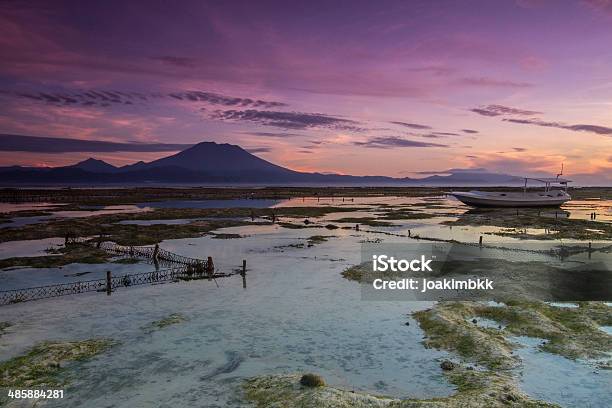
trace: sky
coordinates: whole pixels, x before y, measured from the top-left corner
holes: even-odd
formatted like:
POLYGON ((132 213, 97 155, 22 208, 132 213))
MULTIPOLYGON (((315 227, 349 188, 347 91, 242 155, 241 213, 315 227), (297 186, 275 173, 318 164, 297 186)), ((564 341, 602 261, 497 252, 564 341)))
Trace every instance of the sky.
POLYGON ((452 169, 480 169, 517 175, 555 175, 564 162, 566 175, 592 182, 612 184, 612 0, 404 1, 112 1, 98 2, 64 1, 45 2, 4 0, 0 10, 0 165, 60 166, 93 156, 118 166, 159 158, 201 141, 236 144, 269 161, 299 171, 404 177, 446 174, 452 169), (34 143, 35 138, 51 138, 44 143, 34 143), (82 141, 110 142, 101 145, 82 141))

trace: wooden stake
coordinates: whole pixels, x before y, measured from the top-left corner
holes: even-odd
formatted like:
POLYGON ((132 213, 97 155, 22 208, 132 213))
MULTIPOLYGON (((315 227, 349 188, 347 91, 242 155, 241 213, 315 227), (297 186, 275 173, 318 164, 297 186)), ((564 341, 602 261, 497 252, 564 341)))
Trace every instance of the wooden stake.
POLYGON ((207 274, 210 276, 214 275, 214 265, 212 257, 209 256, 207 259, 207 274))
POLYGON ((241 271, 243 285, 243 289, 246 289, 246 260, 243 260, 242 267, 242 273, 241 271))
POLYGON ((112 295, 111 294, 112 289, 111 276, 111 271, 107 271, 106 274, 106 291, 108 296, 112 295))

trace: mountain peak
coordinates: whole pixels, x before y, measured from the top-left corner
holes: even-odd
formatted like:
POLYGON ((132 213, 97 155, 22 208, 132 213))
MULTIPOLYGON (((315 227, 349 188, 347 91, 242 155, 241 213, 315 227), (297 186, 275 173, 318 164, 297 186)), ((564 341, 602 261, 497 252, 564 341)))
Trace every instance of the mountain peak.
POLYGON ((73 165, 66 167, 75 168, 87 171, 94 172, 104 173, 113 172, 118 168, 102 160, 97 159, 90 157, 86 159, 73 165))
POLYGON ((234 174, 238 173, 247 174, 251 172, 282 173, 291 173, 291 170, 278 166, 262 159, 248 152, 241 147, 233 144, 204 141, 199 143, 176 154, 146 164, 146 168, 173 167, 179 167, 198 172, 202 172, 210 174, 234 174))

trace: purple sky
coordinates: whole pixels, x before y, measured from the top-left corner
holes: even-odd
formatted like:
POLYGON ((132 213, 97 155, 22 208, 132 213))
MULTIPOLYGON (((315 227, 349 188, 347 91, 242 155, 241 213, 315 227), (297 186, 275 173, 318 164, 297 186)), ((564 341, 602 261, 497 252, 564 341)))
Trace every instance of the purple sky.
POLYGON ((5 134, 153 144, 157 147, 106 152, 11 151, 1 153, 0 164, 59 165, 94 156, 116 164, 153 159, 170 153, 159 148, 209 141, 236 143, 266 159, 297 170, 397 176, 415 176, 457 168, 481 168, 515 174, 554 174, 564 161, 567 174, 582 180, 612 183, 612 0, 569 0, 467 1, 337 1, 315 2, 231 1, 29 2, 3 1, 0 7, 0 132, 5 134))

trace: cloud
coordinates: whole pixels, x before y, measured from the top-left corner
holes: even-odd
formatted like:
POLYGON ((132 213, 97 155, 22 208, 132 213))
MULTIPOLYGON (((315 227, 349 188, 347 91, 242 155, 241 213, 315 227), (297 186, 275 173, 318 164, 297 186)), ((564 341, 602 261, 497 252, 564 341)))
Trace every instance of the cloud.
POLYGON ((436 139, 442 138, 450 136, 461 136, 460 134, 452 132, 429 132, 431 133, 427 133, 421 134, 411 133, 412 136, 416 136, 425 138, 436 139))
POLYGON ((40 92, 0 91, 4 94, 58 106, 89 106, 108 107, 112 105, 131 105, 163 99, 170 99, 188 102, 202 102, 214 105, 248 107, 255 107, 272 108, 286 106, 285 103, 274 101, 266 101, 258 99, 235 97, 228 96, 210 92, 193 90, 173 92, 165 94, 157 92, 139 92, 108 90, 77 90, 73 91, 52 92, 50 91, 40 92))
MULTIPOLYGON (((512 123, 531 125, 563 129, 580 132, 588 132, 603 135, 612 135, 612 128, 607 126, 588 124, 580 124, 570 125, 554 121, 546 121, 535 118, 519 119, 521 118, 504 118, 501 120, 512 123)), ((473 112, 485 116, 493 117, 500 116, 531 116, 540 114, 543 112, 525 110, 499 105, 488 105, 482 107, 469 109, 473 112)))
POLYGON ((414 173, 416 174, 426 175, 441 174, 464 173, 473 173, 480 172, 478 173, 487 172, 487 169, 479 167, 480 168, 453 168, 444 170, 436 171, 433 170, 429 171, 420 171, 414 173))
POLYGON ((463 78, 457 81, 458 84, 471 86, 484 87, 511 88, 525 88, 532 87, 534 84, 523 82, 518 82, 507 80, 501 80, 483 77, 476 77, 474 78, 463 78))
POLYGON ((91 152, 169 152, 183 150, 193 145, 190 144, 143 143, 134 142, 127 143, 65 138, 31 136, 7 134, 0 134, 0 151, 15 151, 45 153, 91 152))
POLYGON ((545 127, 549 127, 562 129, 580 132, 589 132, 598 134, 603 135, 612 135, 612 128, 604 126, 599 125, 583 124, 569 125, 558 122, 554 122, 544 121, 537 119, 518 119, 506 118, 502 120, 513 123, 533 125, 545 127))
POLYGON ((315 113, 290 112, 276 111, 265 111, 250 109, 252 110, 227 110, 223 111, 217 110, 211 117, 218 120, 245 121, 253 122, 268 126, 291 129, 328 128, 358 131, 363 130, 355 126, 359 123, 352 120, 340 118, 323 114, 315 113))
POLYGON ((457 133, 449 132, 431 132, 434 134, 440 136, 461 136, 457 133))
POLYGON ((540 8, 546 5, 551 3, 551 1, 549 0, 516 0, 515 2, 517 6, 518 6, 522 8, 531 9, 540 8))
POLYGON ((612 0, 582 0, 582 3, 586 5, 594 11, 612 16, 612 0))
POLYGON ((479 133, 479 131, 470 129, 461 129, 462 132, 469 134, 474 134, 479 133))
POLYGON ((206 102, 211 104, 227 106, 254 107, 259 107, 270 108, 286 106, 286 104, 284 103, 272 101, 254 100, 250 98, 246 98, 230 97, 214 93, 201 91, 188 91, 180 93, 173 93, 169 96, 182 100, 206 102))
POLYGON ((399 121, 391 121, 390 123, 413 129, 431 129, 431 127, 430 126, 412 123, 408 123, 399 121))
POLYGON ((542 113, 542 112, 526 110, 500 105, 493 104, 491 105, 483 106, 476 108, 469 109, 473 112, 485 116, 490 116, 490 117, 506 115, 527 116, 537 115, 542 113))
POLYGON ((252 148, 245 148, 246 151, 250 153, 263 153, 270 152, 272 149, 269 147, 256 147, 252 148))
POLYGON ((175 67, 192 68, 197 66, 197 61, 193 58, 185 57, 171 56, 165 55, 167 56, 162 56, 150 57, 151 60, 158 61, 168 65, 177 66, 175 67))
POLYGON ((549 62, 541 57, 536 56, 528 56, 521 59, 519 63, 523 69, 531 71, 541 71, 549 67, 549 62))
POLYGON ((387 148, 420 147, 448 147, 447 145, 441 144, 410 140, 394 136, 388 136, 384 137, 375 137, 363 142, 357 141, 352 143, 355 145, 370 148, 387 148))
POLYGON ((543 156, 540 154, 535 154, 521 153, 523 154, 512 153, 511 155, 503 154, 489 154, 483 155, 474 160, 474 164, 479 167, 484 167, 494 172, 498 172, 507 174, 543 176, 553 174, 564 160, 564 156, 543 156))
POLYGON ((244 132, 244 133, 256 136, 265 137, 281 138, 288 137, 292 137, 303 136, 303 135, 295 133, 281 132, 282 133, 268 132, 244 132))

